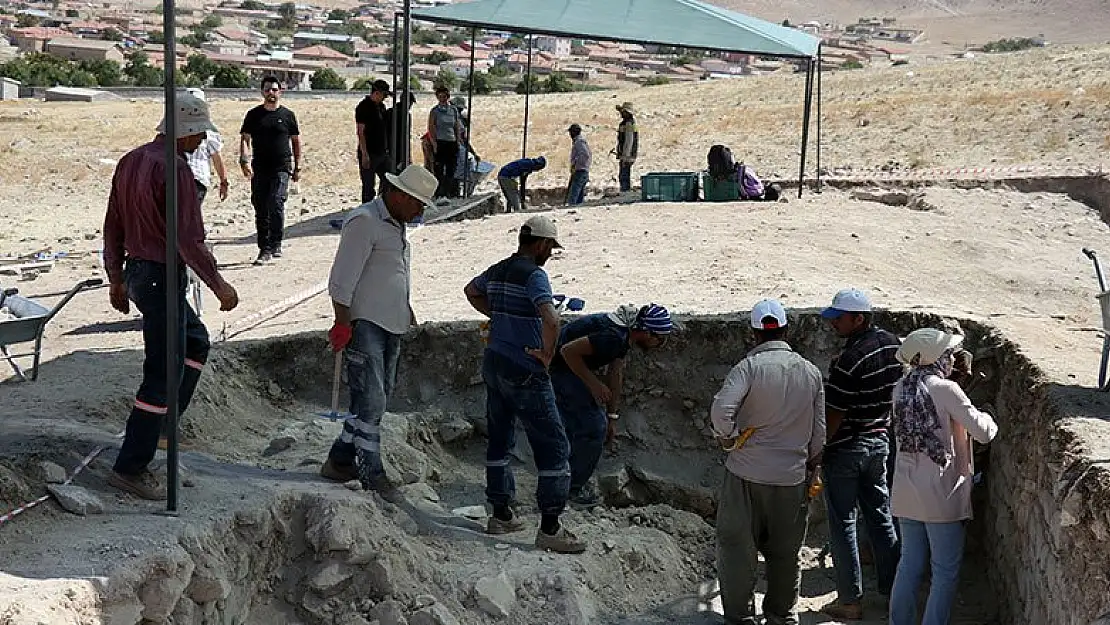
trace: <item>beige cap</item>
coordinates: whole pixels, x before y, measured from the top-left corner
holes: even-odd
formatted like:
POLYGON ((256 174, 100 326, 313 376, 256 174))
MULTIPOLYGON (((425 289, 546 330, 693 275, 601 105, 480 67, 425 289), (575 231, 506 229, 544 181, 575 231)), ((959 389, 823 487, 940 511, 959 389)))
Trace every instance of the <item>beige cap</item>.
POLYGON ((626 112, 630 114, 635 114, 634 107, 634 103, 626 101, 622 104, 615 107, 617 111, 626 112))
POLYGON ((432 173, 422 166, 414 164, 409 166, 398 176, 391 173, 386 173, 386 178, 390 184, 406 194, 422 202, 426 205, 434 205, 433 197, 439 182, 432 173))
POLYGON ((558 235, 557 228, 553 220, 549 217, 542 215, 534 215, 527 220, 523 225, 521 231, 534 237, 550 239, 555 242, 555 247, 562 248, 558 241, 558 235))
MULTIPOLYGON (((208 131, 216 132, 218 131, 210 119, 208 105, 205 100, 189 93, 178 93, 175 99, 176 109, 175 123, 176 127, 176 137, 180 138, 204 133, 208 131)), ((157 133, 166 134, 164 117, 157 127, 157 133)))

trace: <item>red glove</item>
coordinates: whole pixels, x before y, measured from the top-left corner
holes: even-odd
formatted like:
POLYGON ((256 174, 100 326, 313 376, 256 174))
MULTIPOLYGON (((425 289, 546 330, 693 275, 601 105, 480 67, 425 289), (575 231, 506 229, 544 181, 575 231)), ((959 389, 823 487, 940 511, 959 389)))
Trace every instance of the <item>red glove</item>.
POLYGON ((335 323, 327 335, 333 351, 339 352, 343 350, 349 343, 352 337, 352 326, 335 323))

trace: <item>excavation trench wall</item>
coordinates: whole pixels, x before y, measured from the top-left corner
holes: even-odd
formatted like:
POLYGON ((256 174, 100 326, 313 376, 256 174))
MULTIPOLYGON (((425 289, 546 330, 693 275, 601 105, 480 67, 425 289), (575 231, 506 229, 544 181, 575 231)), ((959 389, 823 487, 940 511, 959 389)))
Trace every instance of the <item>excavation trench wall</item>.
MULTIPOLYGON (((962 330, 976 357, 975 366, 987 379, 972 391, 973 402, 995 414, 1001 433, 978 461, 987 478, 976 490, 977 517, 971 528, 969 550, 984 550, 1002 618, 1005 623, 1087 625, 1110 606, 1110 471, 1090 457, 1084 433, 1101 409, 1097 392, 1054 385, 1009 341, 988 325, 918 313, 879 313, 876 323, 901 335, 924 325, 962 330)), ((684 331, 659 353, 633 353, 626 368, 626 406, 622 412, 623 425, 632 435, 634 450, 626 457, 647 473, 646 484, 659 498, 711 518, 720 475, 718 453, 708 430, 708 406, 730 368, 750 349, 753 340, 744 315, 698 316, 682 320, 684 331)), ((482 427, 484 392, 478 376, 481 347, 476 321, 425 325, 406 338, 392 410, 409 412, 433 405, 460 414, 482 427)), ((330 371, 317 334, 257 345, 250 359, 270 375, 297 385, 294 391, 325 403, 326 377, 309 371, 330 371)), ((792 315, 791 339, 798 350, 825 371, 840 342, 812 310, 792 315)))

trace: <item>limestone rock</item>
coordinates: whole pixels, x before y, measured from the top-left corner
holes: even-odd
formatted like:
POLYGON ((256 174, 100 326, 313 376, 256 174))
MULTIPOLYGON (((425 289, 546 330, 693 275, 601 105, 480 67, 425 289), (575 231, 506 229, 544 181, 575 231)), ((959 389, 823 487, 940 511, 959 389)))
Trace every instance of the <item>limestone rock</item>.
POLYGON ((495 576, 484 577, 478 580, 475 586, 476 599, 479 607, 489 615, 500 618, 508 617, 515 605, 516 599, 515 588, 512 581, 505 573, 502 572, 495 576))
POLYGON ((308 582, 310 588, 324 597, 334 596, 344 589, 353 574, 342 564, 334 561, 322 564, 312 576, 308 582))
POLYGON ((377 591, 378 596, 389 596, 394 594, 396 590, 395 577, 391 563, 387 559, 379 558, 370 563, 366 568, 367 573, 369 577, 368 581, 368 585, 377 591))
POLYGON ((450 444, 457 441, 469 439, 474 434, 474 426, 468 421, 460 417, 456 418, 439 426, 439 436, 444 443, 450 444))
POLYGON ((878 189, 880 190, 859 190, 853 191, 850 195, 850 199, 861 201, 868 201, 881 203, 890 206, 908 206, 910 199, 910 193, 903 191, 890 191, 878 189))
POLYGON ((186 589, 186 594, 192 601, 199 605, 203 605, 212 602, 222 600, 228 597, 230 593, 230 586, 227 580, 220 578, 216 578, 205 575, 194 575, 186 589))
POLYGON ((67 479, 67 474, 65 469, 57 464, 47 461, 39 463, 39 470, 44 481, 49 484, 60 484, 67 479))
POLYGON ((418 610, 411 615, 408 620, 409 625, 459 625, 459 621, 454 616, 446 607, 439 603, 435 603, 418 610))
POLYGON ((404 616, 403 607, 399 602, 392 600, 388 600, 382 602, 375 607, 370 616, 382 625, 410 625, 404 616))
POLYGON ((287 450, 293 447, 297 441, 296 437, 289 435, 282 435, 271 440, 268 447, 262 452, 264 456, 271 456, 287 450))
POLYGON ((102 514, 104 510, 103 504, 97 496, 83 487, 71 485, 50 484, 47 489, 55 497, 62 508, 71 513, 83 516, 91 514, 102 514))

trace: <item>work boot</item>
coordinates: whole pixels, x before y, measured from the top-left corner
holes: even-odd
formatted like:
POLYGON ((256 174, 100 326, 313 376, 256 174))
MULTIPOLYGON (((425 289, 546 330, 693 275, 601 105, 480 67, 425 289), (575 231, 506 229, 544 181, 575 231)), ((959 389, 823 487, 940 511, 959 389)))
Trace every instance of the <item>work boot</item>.
POLYGON ((863 616, 863 612, 862 605, 858 603, 854 604, 842 604, 838 600, 828 604, 821 608, 822 613, 835 619, 848 620, 862 620, 863 616))
POLYGON ((521 531, 525 528, 525 524, 514 512, 509 520, 503 520, 491 515, 488 519, 486 533, 492 535, 498 535, 509 534, 521 531))
POLYGON ((564 527, 561 524, 559 530, 553 535, 548 535, 538 528, 534 545, 539 549, 548 550, 564 554, 578 554, 586 551, 586 543, 564 527))
POLYGON ((267 264, 271 262, 273 257, 269 251, 264 251, 259 253, 259 254, 253 263, 255 266, 259 266, 267 264))
POLYGON ((165 485, 150 471, 145 471, 135 476, 127 475, 112 471, 108 479, 109 484, 119 489, 143 499, 154 501, 164 501, 167 497, 165 485))
POLYGON ((283 254, 281 245, 279 245, 271 251, 272 258, 281 258, 283 254))
POLYGON ((571 489, 568 500, 572 508, 579 510, 589 510, 594 508, 601 504, 601 499, 597 492, 589 484, 579 489, 571 489))
POLYGON ((358 479, 358 472, 354 463, 348 464, 340 464, 335 462, 329 457, 321 468, 320 475, 325 478, 332 481, 344 483, 358 479))

